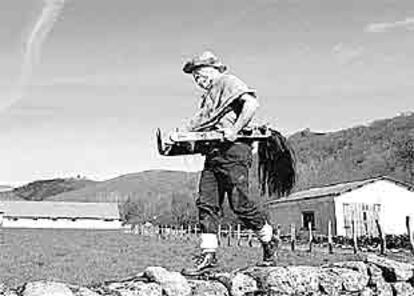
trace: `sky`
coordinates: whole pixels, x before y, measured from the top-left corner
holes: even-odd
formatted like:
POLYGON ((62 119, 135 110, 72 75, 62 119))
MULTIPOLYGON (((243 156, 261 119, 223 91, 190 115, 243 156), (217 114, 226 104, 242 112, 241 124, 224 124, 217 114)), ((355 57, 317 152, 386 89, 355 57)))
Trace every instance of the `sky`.
POLYGON ((414 110, 414 0, 255 0, 214 0, 206 1, 184 0, 167 1, 105 0, 67 0, 58 18, 38 51, 39 59, 24 87, 19 86, 26 44, 47 0, 1 0, 0 8, 0 107, 0 130, 0 184, 16 185, 35 180, 79 175, 98 180, 108 179, 119 175, 151 169, 198 170, 203 162, 199 157, 161 157, 156 153, 155 132, 157 126, 167 131, 177 127, 196 110, 200 92, 189 77, 181 71, 184 61, 207 49, 216 53, 235 75, 257 90, 260 106, 257 116, 259 121, 269 122, 286 135, 308 128, 315 131, 331 131, 367 124, 377 119, 392 117, 400 113, 414 110), (22 93, 18 100, 12 98, 16 90, 22 93))

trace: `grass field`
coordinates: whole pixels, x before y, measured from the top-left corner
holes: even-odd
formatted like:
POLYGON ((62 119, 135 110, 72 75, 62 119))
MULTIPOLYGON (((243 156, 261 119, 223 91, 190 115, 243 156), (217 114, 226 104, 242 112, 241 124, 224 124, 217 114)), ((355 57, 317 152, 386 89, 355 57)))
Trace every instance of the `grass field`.
MULTIPOLYGON (((197 253, 197 240, 162 240, 152 237, 144 237, 118 231, 53 230, 1 229, 0 234, 0 281, 10 286, 15 286, 24 282, 42 279, 60 280, 75 284, 89 285, 101 282, 106 280, 121 279, 142 271, 148 266, 160 265, 172 270, 180 271, 183 267, 191 265, 191 257, 197 253)), ((306 246, 299 246, 297 251, 291 252, 288 246, 282 246, 278 259, 279 265, 320 265, 325 263, 346 260, 360 259, 361 255, 355 256, 351 250, 336 249, 333 255, 328 254, 327 248, 315 247, 313 253, 306 252, 306 246)), ((227 271, 256 263, 261 254, 261 250, 258 246, 251 248, 246 246, 236 247, 223 247, 219 251, 219 257, 222 271, 227 271)), ((412 257, 405 254, 389 255, 407 261, 412 261, 412 257)))

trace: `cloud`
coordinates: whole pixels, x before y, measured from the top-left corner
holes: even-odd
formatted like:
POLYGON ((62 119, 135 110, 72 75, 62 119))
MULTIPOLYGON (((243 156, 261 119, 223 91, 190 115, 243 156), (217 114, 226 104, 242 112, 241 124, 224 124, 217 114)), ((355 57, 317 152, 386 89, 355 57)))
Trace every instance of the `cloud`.
POLYGON ((355 46, 347 45, 343 43, 338 43, 332 48, 331 52, 333 56, 340 65, 347 65, 355 63, 361 60, 362 57, 364 53, 364 48, 360 46, 355 46))
POLYGON ((365 32, 372 33, 381 33, 395 31, 414 31, 414 18, 406 18, 405 20, 392 22, 384 23, 374 23, 367 25, 364 29, 365 32))

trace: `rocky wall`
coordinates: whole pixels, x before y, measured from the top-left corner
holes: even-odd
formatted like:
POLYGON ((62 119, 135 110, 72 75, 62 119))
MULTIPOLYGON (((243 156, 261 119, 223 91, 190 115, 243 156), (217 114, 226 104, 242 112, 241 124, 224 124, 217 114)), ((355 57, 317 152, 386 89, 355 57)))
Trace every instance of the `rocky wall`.
POLYGON ((96 286, 82 287, 66 283, 42 281, 30 282, 13 289, 0 284, 0 295, 15 296, 120 296, 231 296, 245 296, 262 295, 277 296, 300 295, 307 296, 316 295, 405 296, 414 295, 414 265, 395 261, 375 255, 368 255, 365 261, 346 261, 318 267, 305 266, 271 267, 250 267, 234 271, 230 273, 217 273, 203 279, 185 278, 178 272, 169 271, 161 267, 148 267, 145 271, 130 278, 119 281, 106 282, 96 286))

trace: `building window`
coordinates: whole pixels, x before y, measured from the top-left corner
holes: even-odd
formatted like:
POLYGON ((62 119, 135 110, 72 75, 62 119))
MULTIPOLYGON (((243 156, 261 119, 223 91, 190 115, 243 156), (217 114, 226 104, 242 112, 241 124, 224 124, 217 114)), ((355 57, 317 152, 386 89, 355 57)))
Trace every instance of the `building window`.
POLYGON ((381 204, 374 204, 374 208, 373 211, 374 219, 376 219, 376 220, 380 218, 381 208, 381 204))
POLYGON ((304 229, 309 230, 309 226, 308 228, 309 223, 311 223, 311 226, 314 231, 315 227, 315 219, 314 212, 312 211, 305 211, 307 212, 302 212, 302 216, 303 226, 304 229))

